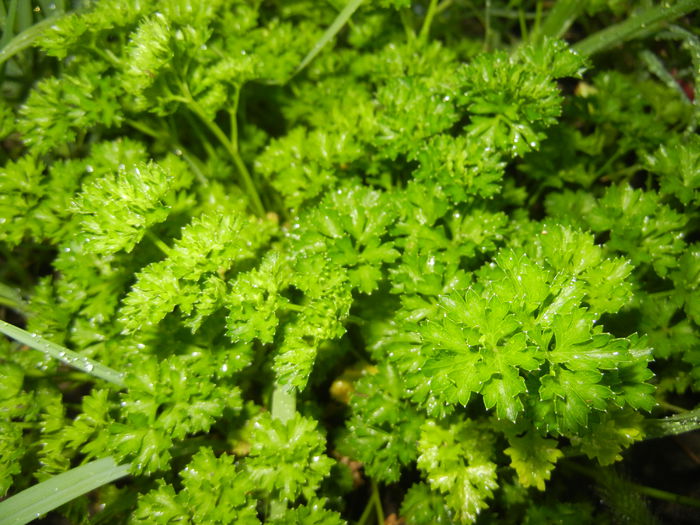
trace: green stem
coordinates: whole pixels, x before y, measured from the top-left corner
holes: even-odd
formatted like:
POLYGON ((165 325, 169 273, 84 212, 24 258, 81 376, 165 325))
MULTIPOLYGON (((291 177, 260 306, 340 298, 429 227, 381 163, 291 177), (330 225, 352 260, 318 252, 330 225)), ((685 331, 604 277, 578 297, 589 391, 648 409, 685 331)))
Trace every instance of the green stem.
POLYGON ((156 140, 162 139, 162 134, 158 131, 149 126, 143 122, 130 119, 124 119, 124 123, 140 132, 153 138, 156 140))
POLYGON ((684 414, 690 411, 684 408, 662 400, 657 401, 658 405, 662 408, 668 411, 673 412, 677 414, 684 414))
POLYGON ((407 41, 412 42, 416 37, 412 22, 412 14, 410 9, 406 8, 399 11, 400 18, 404 31, 407 41))
POLYGON ((661 24, 669 22, 700 8, 700 0, 682 0, 671 6, 661 5, 649 8, 628 18, 622 22, 608 27, 590 36, 574 45, 573 49, 582 55, 589 56, 634 38, 645 35, 658 29, 661 24))
MULTIPOLYGON (((272 394, 271 405, 271 417, 285 423, 293 418, 296 411, 296 397, 294 388, 277 384, 272 394)), ((278 519, 283 516, 287 508, 287 502, 280 500, 274 499, 270 501, 269 514, 271 519, 278 519)))
MULTIPOLYGON (((632 490, 644 495, 657 499, 698 508, 700 508, 700 500, 690 497, 677 494, 647 486, 640 485, 624 480, 624 486, 619 490, 632 490)), ((562 461, 561 463, 571 470, 589 477, 599 483, 603 483, 603 473, 570 461, 562 461)))
POLYGON ((0 38, 0 47, 2 47, 2 51, 0 51, 0 54, 5 51, 5 48, 8 42, 13 38, 17 16, 17 6, 18 0, 10 0, 9 7, 7 11, 7 15, 5 21, 2 38, 0 38))
POLYGON ((653 498, 693 507, 700 508, 700 500, 694 498, 676 494, 651 487, 634 484, 631 485, 640 493, 653 498))
POLYGON ((265 210, 252 178, 238 151, 237 145, 234 146, 218 125, 209 118, 196 100, 192 97, 186 84, 182 83, 183 93, 187 99, 187 105, 199 118, 212 134, 214 134, 227 151, 235 164, 256 213, 260 217, 264 216, 265 210))
POLYGON ((191 167, 200 183, 205 186, 208 184, 208 180, 204 174, 197 158, 178 142, 170 137, 170 132, 166 130, 159 131, 141 122, 130 119, 125 119, 124 122, 138 131, 153 138, 155 140, 160 140, 168 137, 170 143, 174 154, 183 158, 191 167))
POLYGON ((159 237, 149 230, 147 230, 145 235, 166 257, 171 255, 171 250, 169 246, 162 241, 159 237))
POLYGON ((296 411, 296 397, 294 388, 277 384, 272 394, 271 407, 271 415, 273 419, 279 420, 283 423, 285 423, 293 418, 296 411))
POLYGON ((486 0, 485 4, 484 13, 484 27, 485 29, 483 46, 485 51, 488 51, 490 47, 491 29, 491 0, 486 0))
POLYGON ((49 27, 55 22, 55 17, 51 17, 43 20, 31 26, 17 35, 0 49, 0 66, 8 60, 29 47, 32 46, 36 39, 49 27))
POLYGON ((240 97, 241 87, 237 86, 234 92, 231 109, 229 109, 230 125, 230 141, 233 146, 238 150, 238 124, 237 117, 240 97))
POLYGON ((453 0, 444 0, 443 2, 438 5, 435 11, 435 15, 437 15, 441 13, 447 9, 453 4, 453 0))
POLYGON ((372 479, 372 500, 374 501, 377 517, 377 521, 378 525, 383 525, 385 522, 385 518, 378 487, 376 482, 372 479))
POLYGON ((124 387, 123 374, 116 371, 91 359, 45 339, 36 334, 30 333, 4 321, 0 320, 0 332, 36 350, 38 350, 66 364, 93 376, 112 383, 120 387, 124 387))
POLYGON ((553 38, 560 38, 569 28, 584 9, 586 3, 579 0, 558 0, 549 12, 545 20, 537 33, 532 32, 532 37, 539 38, 546 36, 553 38))
POLYGON ((361 516, 356 525, 365 525, 371 514, 374 507, 374 499, 372 493, 369 498, 361 516))
POLYGON ((419 33, 418 40, 424 43, 427 42, 432 22, 436 13, 436 9, 438 4, 438 0, 430 0, 430 2, 423 24, 419 33))

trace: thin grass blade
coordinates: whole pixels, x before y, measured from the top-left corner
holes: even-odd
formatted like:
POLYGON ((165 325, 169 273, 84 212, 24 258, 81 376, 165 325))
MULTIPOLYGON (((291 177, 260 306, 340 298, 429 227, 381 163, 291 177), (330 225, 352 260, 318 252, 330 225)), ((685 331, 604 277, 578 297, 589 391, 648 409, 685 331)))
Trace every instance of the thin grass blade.
POLYGON ((349 0, 343 9, 305 57, 297 68, 295 74, 304 69, 316 56, 331 39, 336 35, 362 3, 363 0, 349 0))
POLYGON ((128 475, 131 465, 117 465, 112 457, 107 457, 89 463, 70 470, 31 487, 5 500, 0 503, 0 525, 23 525, 30 522, 72 500, 106 484, 128 475))
POLYGON ((55 22, 56 17, 52 17, 43 20, 26 29, 7 42, 0 50, 0 65, 8 60, 18 53, 31 46, 42 33, 55 22))
POLYGON ((124 383, 122 374, 102 364, 43 338, 36 334, 33 334, 4 321, 0 320, 0 332, 36 350, 43 352, 48 355, 61 361, 66 364, 93 376, 123 387, 124 383))

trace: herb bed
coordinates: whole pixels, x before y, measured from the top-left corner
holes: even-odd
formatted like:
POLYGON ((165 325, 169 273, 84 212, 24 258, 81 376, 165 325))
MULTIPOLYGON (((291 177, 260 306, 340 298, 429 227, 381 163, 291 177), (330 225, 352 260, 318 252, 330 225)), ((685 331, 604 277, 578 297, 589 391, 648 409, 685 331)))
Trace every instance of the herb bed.
POLYGON ((0 523, 223 523, 258 524, 695 523, 700 515, 698 428, 700 424, 700 140, 697 134, 700 93, 699 0, 669 2, 504 0, 340 1, 281 0, 9 2, 0 5, 0 156, 0 333, 0 425, 0 523))

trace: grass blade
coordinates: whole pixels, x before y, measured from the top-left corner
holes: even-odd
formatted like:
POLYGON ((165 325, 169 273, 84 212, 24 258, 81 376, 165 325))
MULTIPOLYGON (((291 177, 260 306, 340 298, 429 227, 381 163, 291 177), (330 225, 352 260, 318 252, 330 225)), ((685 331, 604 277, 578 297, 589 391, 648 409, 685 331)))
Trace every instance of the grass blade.
POLYGON ((49 27, 55 22, 56 17, 52 17, 43 20, 22 31, 0 48, 0 65, 8 60, 18 53, 33 45, 36 39, 49 27))
POLYGON ((647 421, 645 430, 648 438, 657 438, 680 434, 693 431, 700 429, 700 407, 691 411, 661 419, 652 419, 647 421))
POLYGON ((59 360, 66 364, 91 375, 122 387, 124 386, 123 378, 123 374, 93 360, 45 339, 37 335, 28 332, 4 321, 0 320, 0 332, 36 350, 38 350, 59 360))
POLYGON ((72 469, 31 487, 5 500, 0 503, 0 525, 23 525, 64 504, 103 485, 128 475, 130 465, 117 465, 112 457, 106 457, 72 469))
POLYGON ((341 29, 361 4, 363 0, 349 0, 343 9, 324 33, 305 57, 297 68, 295 74, 299 72, 305 68, 325 46, 341 29))
POLYGON ((657 30, 661 24, 670 22, 695 10, 700 8, 700 0, 681 0, 671 6, 662 5, 651 7, 631 16, 624 21, 606 28, 589 36, 573 46, 574 50, 585 56, 589 56, 614 46, 657 30))

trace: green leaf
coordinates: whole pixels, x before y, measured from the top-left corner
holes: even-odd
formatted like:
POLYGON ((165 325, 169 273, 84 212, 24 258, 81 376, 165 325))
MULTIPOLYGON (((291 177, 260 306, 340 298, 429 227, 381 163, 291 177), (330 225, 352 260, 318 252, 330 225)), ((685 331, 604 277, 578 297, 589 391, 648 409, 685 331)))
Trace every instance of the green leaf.
POLYGON ((469 524, 475 521, 480 511, 488 507, 486 500, 490 498, 497 486, 496 479, 496 465, 490 460, 491 450, 490 436, 479 429, 474 423, 467 420, 445 427, 429 419, 423 426, 418 446, 420 453, 417 463, 419 468, 424 472, 432 489, 443 494, 448 505, 454 512, 459 523, 469 524))
POLYGON ((325 455, 325 440, 316 427, 316 422, 303 417, 297 413, 294 417, 285 423, 272 419, 267 412, 254 419, 247 430, 247 436, 251 449, 243 469, 249 474, 255 486, 265 494, 278 500, 291 501, 302 495, 308 500, 312 500, 323 478, 329 474, 333 461, 325 455))
POLYGON ((340 452, 362 462, 365 470, 372 478, 385 482, 397 482, 401 474, 401 469, 407 467, 416 460, 418 453, 414 445, 419 440, 420 430, 424 418, 414 407, 402 399, 404 388, 395 370, 390 367, 381 367, 376 374, 368 374, 356 383, 351 397, 352 417, 347 423, 347 434, 342 437, 338 447, 340 452))
POLYGON ((134 522, 167 524, 176 521, 191 523, 224 524, 234 522, 246 525, 256 525, 260 523, 256 510, 256 501, 251 494, 248 477, 234 462, 234 457, 224 453, 217 458, 210 448, 202 447, 179 473, 182 489, 176 493, 171 485, 167 485, 163 480, 159 480, 157 488, 140 497, 137 509, 134 514, 134 522))
POLYGON ((535 432, 529 432, 522 436, 508 436, 509 446, 503 452, 511 458, 511 466, 516 470, 520 484, 526 487, 535 487, 541 491, 545 490, 545 482, 549 480, 557 460, 563 457, 563 453, 557 448, 557 441, 550 439, 545 439, 535 432))
POLYGON ((157 163, 137 164, 129 169, 122 167, 113 175, 98 179, 87 185, 79 196, 75 205, 75 212, 80 216, 81 222, 82 238, 90 252, 100 254, 111 254, 123 250, 130 252, 146 233, 148 228, 163 221, 168 217, 170 210, 165 201, 172 185, 172 177, 157 163))
POLYGON ((401 505, 401 516, 405 518, 408 525, 425 525, 442 524, 446 525, 454 523, 454 512, 447 506, 443 497, 437 492, 431 491, 430 487, 424 483, 416 483, 407 491, 401 505))
POLYGON ((572 445, 580 449, 591 459, 597 459, 601 466, 606 466, 623 459, 620 453, 634 443, 644 438, 644 417, 628 409, 611 412, 605 415, 602 420, 591 425, 590 431, 579 438, 572 438, 572 445))

